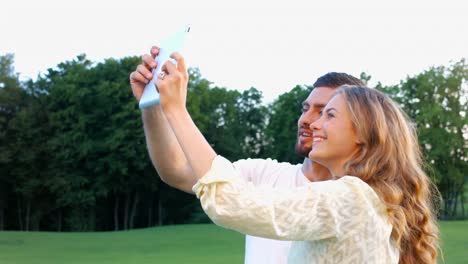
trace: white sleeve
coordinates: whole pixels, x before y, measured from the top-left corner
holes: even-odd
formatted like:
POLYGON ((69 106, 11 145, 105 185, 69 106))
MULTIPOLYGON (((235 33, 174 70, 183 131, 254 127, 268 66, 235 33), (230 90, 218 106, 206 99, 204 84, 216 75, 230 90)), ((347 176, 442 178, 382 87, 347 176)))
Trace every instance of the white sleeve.
POLYGON ((280 189, 263 186, 257 187, 243 180, 230 162, 219 156, 214 160, 210 171, 194 185, 193 190, 201 202, 203 208, 207 214, 216 224, 245 234, 280 240, 316 240, 334 237, 341 237, 361 228, 366 219, 370 217, 377 217, 386 211, 373 190, 365 183, 357 177, 345 176, 338 180, 311 183, 305 186, 293 189, 280 189))
MULTIPOLYGON (((252 182, 256 186, 265 184, 269 185, 273 185, 276 181, 278 176, 279 176, 278 171, 284 169, 286 164, 292 166, 291 164, 287 163, 279 163, 278 161, 270 159, 247 159, 238 160, 232 164, 238 172, 238 175, 248 182, 252 182)), ((282 175, 285 177, 289 177, 289 175, 282 175)))

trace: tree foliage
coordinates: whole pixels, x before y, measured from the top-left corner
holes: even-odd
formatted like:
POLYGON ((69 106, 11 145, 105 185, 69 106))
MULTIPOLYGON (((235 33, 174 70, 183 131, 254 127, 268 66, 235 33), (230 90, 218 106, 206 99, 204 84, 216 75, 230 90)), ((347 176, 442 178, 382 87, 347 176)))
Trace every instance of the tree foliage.
POLYGON ((311 87, 296 86, 291 91, 281 95, 270 105, 269 110, 270 110, 269 121, 266 130, 267 143, 266 148, 266 157, 270 157, 278 160, 291 162, 292 163, 299 163, 303 161, 303 158, 296 155, 294 147, 297 139, 297 134, 298 128, 297 123, 301 113, 302 102, 306 99, 311 90, 311 87))
POLYGON ((396 100, 415 123, 419 137, 419 141, 427 163, 429 172, 437 183, 443 197, 442 216, 448 218, 456 217, 458 209, 464 215, 464 207, 459 205, 464 204, 464 185, 466 181, 468 166, 467 148, 468 124, 467 114, 468 106, 467 102, 468 96, 468 64, 464 59, 448 67, 440 66, 431 68, 413 77, 408 77, 395 86, 378 87, 396 100))
MULTIPOLYGON (((160 180, 148 157, 142 125, 141 115, 128 83, 128 75, 139 63, 139 58, 108 59, 99 63, 94 63, 82 55, 58 65, 33 81, 20 82, 14 70, 14 55, 8 54, 0 57, 0 229, 77 231, 94 230, 117 230, 156 225, 202 222, 209 221, 195 197, 169 187, 160 180)), ((190 69, 187 106, 194 121, 217 152, 233 161, 243 158, 267 157, 294 163, 303 162, 293 151, 297 135, 297 121, 300 115, 301 104, 310 92, 311 87, 297 86, 281 95, 270 105, 263 104, 262 93, 253 87, 241 92, 216 86, 202 77, 199 69, 190 69)), ((417 125, 420 143, 444 198, 443 217, 463 216, 464 190, 467 167, 467 65, 463 60, 448 67, 435 67, 413 77, 409 77, 398 85, 385 87, 379 84, 378 88, 389 94, 398 101, 417 125)), ((366 81, 370 80, 370 75, 363 74, 366 81)))

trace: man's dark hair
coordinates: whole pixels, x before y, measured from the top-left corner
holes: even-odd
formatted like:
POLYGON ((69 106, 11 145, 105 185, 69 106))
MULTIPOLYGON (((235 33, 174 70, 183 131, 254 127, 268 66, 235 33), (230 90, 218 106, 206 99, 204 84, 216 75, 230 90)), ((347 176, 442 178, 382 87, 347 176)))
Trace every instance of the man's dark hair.
POLYGON ((331 72, 328 73, 318 78, 314 84, 313 83, 313 88, 320 87, 325 87, 336 88, 346 84, 347 85, 352 85, 361 86, 365 87, 366 85, 363 81, 355 77, 345 73, 331 72))

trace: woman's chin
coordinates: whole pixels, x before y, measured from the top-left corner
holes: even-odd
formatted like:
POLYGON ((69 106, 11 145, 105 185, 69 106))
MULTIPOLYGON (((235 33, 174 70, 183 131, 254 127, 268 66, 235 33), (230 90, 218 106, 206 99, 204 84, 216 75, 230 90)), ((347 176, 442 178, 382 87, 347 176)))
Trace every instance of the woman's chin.
POLYGON ((309 152, 308 157, 310 159, 315 161, 319 161, 317 160, 320 159, 320 153, 318 153, 319 151, 313 149, 309 152))
POLYGON ((313 149, 309 152, 308 157, 309 159, 315 162, 319 163, 324 166, 329 163, 330 159, 330 158, 327 154, 329 153, 325 152, 324 152, 318 149, 313 149))

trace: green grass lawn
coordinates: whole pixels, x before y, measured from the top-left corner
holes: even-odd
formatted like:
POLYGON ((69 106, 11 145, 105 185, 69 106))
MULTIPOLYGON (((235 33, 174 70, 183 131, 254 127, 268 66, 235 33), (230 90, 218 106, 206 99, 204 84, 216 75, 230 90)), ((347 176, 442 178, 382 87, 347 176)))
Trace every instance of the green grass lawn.
POLYGON ((449 264, 456 263, 462 264, 468 263, 468 221, 444 221, 440 223, 441 231, 441 244, 445 261, 445 263, 449 264))
MULTIPOLYGON (((233 263, 243 263, 244 243, 243 235, 211 225, 181 225, 119 232, 68 233, 30 232, 0 232, 0 264, 59 264, 72 263, 89 264, 93 263, 100 264, 136 263, 140 264, 149 263, 205 264, 216 263, 228 264, 233 263)), ((465 263, 468 259, 468 221, 441 222, 443 247, 446 263, 465 263)))
POLYGON ((93 263, 100 264, 136 263, 140 264, 149 263, 175 263, 179 264, 188 263, 200 264, 217 263, 241 263, 243 259, 244 241, 243 235, 222 229, 213 225, 181 225, 119 232, 73 233, 23 232, 0 232, 0 264, 62 264, 66 263, 81 264, 89 264, 93 263))

